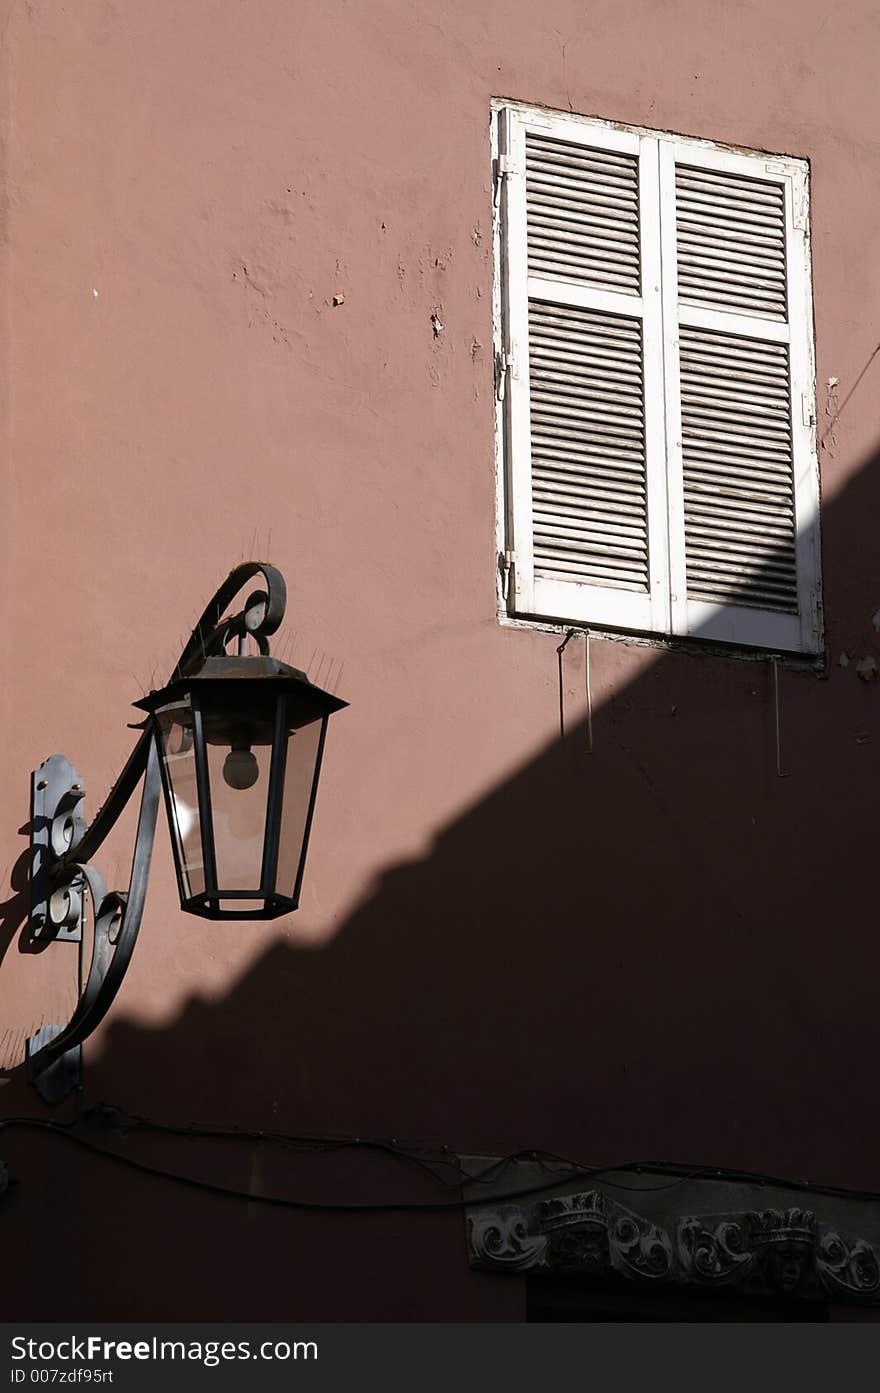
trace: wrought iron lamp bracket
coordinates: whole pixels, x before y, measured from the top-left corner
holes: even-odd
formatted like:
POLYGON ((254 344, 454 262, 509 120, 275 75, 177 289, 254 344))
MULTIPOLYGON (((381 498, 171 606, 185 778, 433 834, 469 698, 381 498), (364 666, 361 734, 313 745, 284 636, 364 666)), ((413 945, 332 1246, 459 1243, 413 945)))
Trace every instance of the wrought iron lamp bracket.
POLYGON ((86 827, 84 812, 85 793, 82 777, 63 755, 52 755, 32 774, 31 859, 30 879, 31 891, 30 935, 34 941, 53 939, 79 943, 82 938, 82 923, 80 887, 71 883, 53 888, 52 866, 83 837, 86 827))
MULTIPOLYGON (((152 732, 144 729, 125 766, 91 824, 84 819, 85 789, 81 776, 64 755, 52 755, 32 774, 30 904, 29 931, 35 944, 52 941, 82 944, 87 902, 91 904, 92 936, 90 963, 77 1005, 67 1025, 45 1025, 27 1040, 27 1074, 45 1102, 58 1103, 81 1081, 81 1046, 107 1013, 121 985, 136 942, 143 911, 161 789, 158 749, 152 732), (90 862, 142 781, 143 789, 128 892, 108 891, 101 874, 90 862)), ((218 589, 189 638, 174 671, 175 677, 191 674, 237 639, 240 652, 250 635, 263 655, 269 653, 268 636, 276 631, 286 611, 286 586, 280 571, 266 563, 251 562, 236 567, 218 589), (224 618, 224 613, 245 584, 260 573, 266 587, 250 594, 240 612, 224 618)))

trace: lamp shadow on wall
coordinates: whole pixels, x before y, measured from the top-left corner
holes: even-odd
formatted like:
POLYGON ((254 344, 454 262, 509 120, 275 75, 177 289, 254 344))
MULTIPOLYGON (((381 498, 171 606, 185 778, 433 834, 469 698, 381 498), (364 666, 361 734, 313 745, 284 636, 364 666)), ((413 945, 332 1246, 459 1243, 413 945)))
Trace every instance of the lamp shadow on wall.
MULTIPOLYGON (((161 1119, 303 1134, 409 1138, 445 1144, 453 1151, 497 1155, 532 1147, 601 1162, 676 1160, 866 1186, 875 1181, 880 1157, 873 1062, 880 1039, 876 1002, 880 947, 873 925, 880 734, 874 728, 879 687, 857 672, 859 658, 880 657, 880 638, 871 621, 880 601, 875 535, 880 508, 880 455, 873 456, 822 516, 828 670, 779 669, 784 778, 778 776, 772 664, 716 654, 668 651, 594 713, 592 754, 583 720, 443 830, 425 858, 390 868, 328 946, 304 952, 277 941, 221 1001, 192 1000, 172 1025, 152 1030, 125 1020, 123 996, 97 1057, 86 1061, 86 1103, 108 1099, 134 1113, 161 1119)), ((2 1093, 5 1114, 39 1111, 17 1068, 2 1093)), ((580 642, 566 652, 565 682, 582 691, 584 652, 580 642)), ((548 672, 555 671, 557 636, 546 634, 548 672)), ((511 664, 522 635, 510 630, 511 664)))

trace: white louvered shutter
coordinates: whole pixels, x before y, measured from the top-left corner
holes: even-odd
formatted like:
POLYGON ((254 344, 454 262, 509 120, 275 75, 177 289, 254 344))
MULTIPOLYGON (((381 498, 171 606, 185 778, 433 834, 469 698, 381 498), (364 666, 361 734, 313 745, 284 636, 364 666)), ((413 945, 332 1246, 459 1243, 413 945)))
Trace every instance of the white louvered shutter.
POLYGON ((506 600, 510 613, 614 628, 703 638, 779 651, 818 652, 821 646, 817 465, 804 162, 725 151, 702 143, 513 107, 498 113, 502 330, 499 387, 506 480, 504 534, 510 568, 506 600))
POLYGON ((503 284, 506 370, 501 379, 506 395, 508 458, 512 485, 508 521, 514 551, 510 605, 515 612, 661 632, 669 627, 663 443, 657 142, 633 134, 585 126, 565 119, 530 120, 507 110, 501 130, 505 238, 503 284))
POLYGON ((792 164, 660 140, 670 527, 670 561, 673 632, 787 651, 817 651, 820 642, 818 618, 818 485, 813 424, 812 326, 806 270, 804 173, 792 164))

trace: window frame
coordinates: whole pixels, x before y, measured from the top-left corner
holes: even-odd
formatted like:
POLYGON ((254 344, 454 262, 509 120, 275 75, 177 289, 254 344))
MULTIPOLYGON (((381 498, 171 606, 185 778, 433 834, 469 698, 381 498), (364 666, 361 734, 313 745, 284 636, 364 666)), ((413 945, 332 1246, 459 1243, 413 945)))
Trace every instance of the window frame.
POLYGON ((809 166, 806 160, 577 115, 494 98, 491 105, 494 270, 493 309, 496 374, 495 417, 499 618, 529 624, 584 627, 658 642, 694 638, 744 649, 817 656, 823 647, 819 527, 820 488, 816 432, 814 331, 809 238, 809 166), (643 326, 643 343, 649 590, 636 592, 541 578, 536 586, 532 561, 530 408, 528 346, 529 289, 536 299, 639 317, 643 326), (685 578, 684 516, 678 340, 679 324, 788 343, 798 587, 798 614, 688 599, 685 578), (526 254, 525 137, 527 132, 639 155, 641 294, 637 296, 537 278, 529 285, 526 254), (691 157, 698 166, 780 183, 785 190, 787 321, 678 304, 674 165, 691 157))

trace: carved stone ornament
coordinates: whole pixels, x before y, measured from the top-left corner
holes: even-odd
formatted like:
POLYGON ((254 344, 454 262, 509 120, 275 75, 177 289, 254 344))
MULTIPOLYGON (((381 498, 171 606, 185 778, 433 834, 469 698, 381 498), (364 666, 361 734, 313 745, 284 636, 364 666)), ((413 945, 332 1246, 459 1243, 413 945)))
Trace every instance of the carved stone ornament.
POLYGON ((514 1206, 503 1206, 496 1210, 489 1210, 470 1218, 468 1223, 470 1248, 479 1265, 499 1267, 515 1271, 531 1268, 542 1261, 548 1240, 541 1236, 530 1236, 527 1231, 527 1218, 524 1211, 514 1206))
POLYGON ((880 1303, 880 1250, 865 1239, 846 1234, 819 1220, 812 1210, 794 1207, 758 1209, 729 1214, 681 1215, 662 1225, 622 1206, 597 1188, 586 1192, 555 1195, 528 1203, 473 1206, 468 1212, 468 1238, 471 1264, 487 1269, 600 1277, 611 1274, 645 1283, 688 1284, 705 1288, 733 1288, 749 1294, 880 1303))

